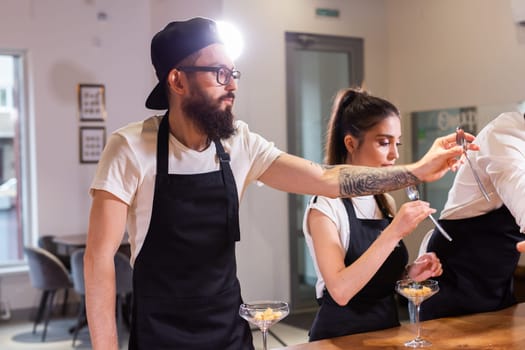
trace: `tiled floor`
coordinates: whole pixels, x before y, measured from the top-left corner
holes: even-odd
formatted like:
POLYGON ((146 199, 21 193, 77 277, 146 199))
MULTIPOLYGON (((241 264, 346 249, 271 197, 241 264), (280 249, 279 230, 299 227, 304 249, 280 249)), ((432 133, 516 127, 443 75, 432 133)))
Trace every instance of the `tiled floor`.
MULTIPOLYGON (((0 321, 0 350, 16 350, 20 349, 31 350, 72 350, 72 336, 68 333, 68 329, 76 322, 71 318, 66 319, 54 319, 50 321, 48 328, 47 339, 43 344, 41 338, 42 325, 38 328, 36 334, 32 334, 32 322, 18 322, 0 321)), ((288 345, 291 345, 308 342, 307 330, 293 327, 282 322, 275 325, 271 329, 273 333, 288 345)), ((91 349, 88 331, 84 329, 80 331, 75 349, 91 349)), ((262 337, 259 331, 253 331, 254 343, 256 350, 262 350, 262 337)), ((268 336, 268 348, 283 347, 270 333, 268 336)), ((127 349, 127 334, 122 335, 121 349, 127 349)))

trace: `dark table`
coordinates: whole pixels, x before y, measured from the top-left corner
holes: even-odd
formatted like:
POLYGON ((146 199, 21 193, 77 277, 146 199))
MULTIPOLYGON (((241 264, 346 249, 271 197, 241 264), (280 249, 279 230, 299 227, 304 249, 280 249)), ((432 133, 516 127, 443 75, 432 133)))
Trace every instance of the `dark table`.
MULTIPOLYGON (((63 255, 70 256, 75 249, 85 248, 87 240, 87 233, 80 233, 78 234, 74 234, 54 237, 53 241, 57 246, 59 253, 63 255)), ((128 240, 128 236, 127 231, 124 236, 118 251, 122 252, 129 257, 130 255, 130 245, 128 240)))

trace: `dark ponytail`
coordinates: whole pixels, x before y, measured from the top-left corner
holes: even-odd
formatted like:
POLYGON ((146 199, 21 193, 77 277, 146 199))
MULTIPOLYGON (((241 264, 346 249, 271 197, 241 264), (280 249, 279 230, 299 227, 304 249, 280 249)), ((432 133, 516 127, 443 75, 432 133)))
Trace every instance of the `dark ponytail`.
POLYGON ((352 89, 348 89, 346 90, 340 90, 334 99, 334 102, 332 107, 332 111, 327 131, 325 151, 325 163, 331 165, 344 163, 346 156, 346 150, 343 142, 339 142, 343 140, 346 133, 343 123, 344 110, 354 101, 357 95, 356 91, 352 89))
MULTIPOLYGON (((345 136, 349 134, 359 140, 359 145, 363 141, 365 132, 372 128, 383 120, 394 115, 400 117, 400 111, 390 102, 380 98, 371 95, 359 88, 347 88, 339 91, 335 96, 327 131, 325 149, 325 163, 329 165, 342 164, 346 163, 348 154, 344 141, 345 136)), ((384 195, 379 195, 375 197, 380 207, 388 211, 393 217, 393 211, 384 195)))
POLYGON ((400 116, 399 110, 390 102, 375 96, 370 95, 365 91, 358 88, 347 88, 339 91, 335 96, 327 131, 325 150, 325 163, 330 165, 346 163, 347 151, 344 144, 344 137, 349 134, 362 141, 364 133, 386 118, 393 115, 400 116))

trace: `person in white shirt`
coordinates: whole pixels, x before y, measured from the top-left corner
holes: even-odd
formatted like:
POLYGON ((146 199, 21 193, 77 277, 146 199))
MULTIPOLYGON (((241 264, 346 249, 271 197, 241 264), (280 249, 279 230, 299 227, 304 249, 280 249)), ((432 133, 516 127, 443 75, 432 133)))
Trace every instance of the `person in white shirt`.
POLYGON ((452 238, 453 242, 448 242, 436 231, 429 233, 423 242, 420 251, 430 250, 436 253, 442 261, 444 273, 438 279, 441 291, 421 305, 421 320, 497 310, 516 304, 513 292, 513 277, 520 255, 516 248, 525 247, 524 243, 517 244, 524 239, 525 222, 525 116, 519 112, 502 113, 485 126, 477 136, 475 142, 480 147, 480 151, 468 154, 474 168, 489 195, 489 200, 484 198, 469 166, 463 166, 457 173, 440 217, 440 222, 452 238))
MULTIPOLYGON (((395 201, 388 193, 340 199, 314 195, 311 199, 304 216, 303 231, 317 273, 316 296, 320 306, 308 335, 311 341, 399 326, 395 288, 396 281, 402 278, 404 271, 409 278, 419 281, 441 274, 441 264, 434 253, 423 254, 413 264, 407 265, 408 253, 402 239, 416 228, 418 224, 435 211, 425 201, 406 202, 395 215, 395 201)), ((356 165, 387 168, 394 165, 399 156, 398 149, 401 137, 401 124, 399 111, 392 103, 361 90, 351 88, 341 90, 334 101, 327 137, 325 163, 331 165, 341 163, 356 165)))

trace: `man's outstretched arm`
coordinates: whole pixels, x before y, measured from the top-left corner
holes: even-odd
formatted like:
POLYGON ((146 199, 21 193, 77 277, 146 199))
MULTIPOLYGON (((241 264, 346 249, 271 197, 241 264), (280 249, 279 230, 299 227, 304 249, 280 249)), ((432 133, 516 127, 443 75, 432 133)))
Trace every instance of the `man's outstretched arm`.
MULTIPOLYGON (((323 195, 329 197, 351 197, 388 192, 423 182, 431 182, 439 179, 449 170, 455 171, 459 165, 463 151, 462 147, 456 144, 455 133, 436 139, 427 153, 417 162, 405 165, 380 168, 346 165, 323 166, 307 160, 285 153, 278 157, 258 180, 274 188, 291 193, 323 195)), ((466 138, 471 143, 475 136, 465 133, 466 138)), ((478 146, 470 144, 469 150, 479 150, 478 146)))

